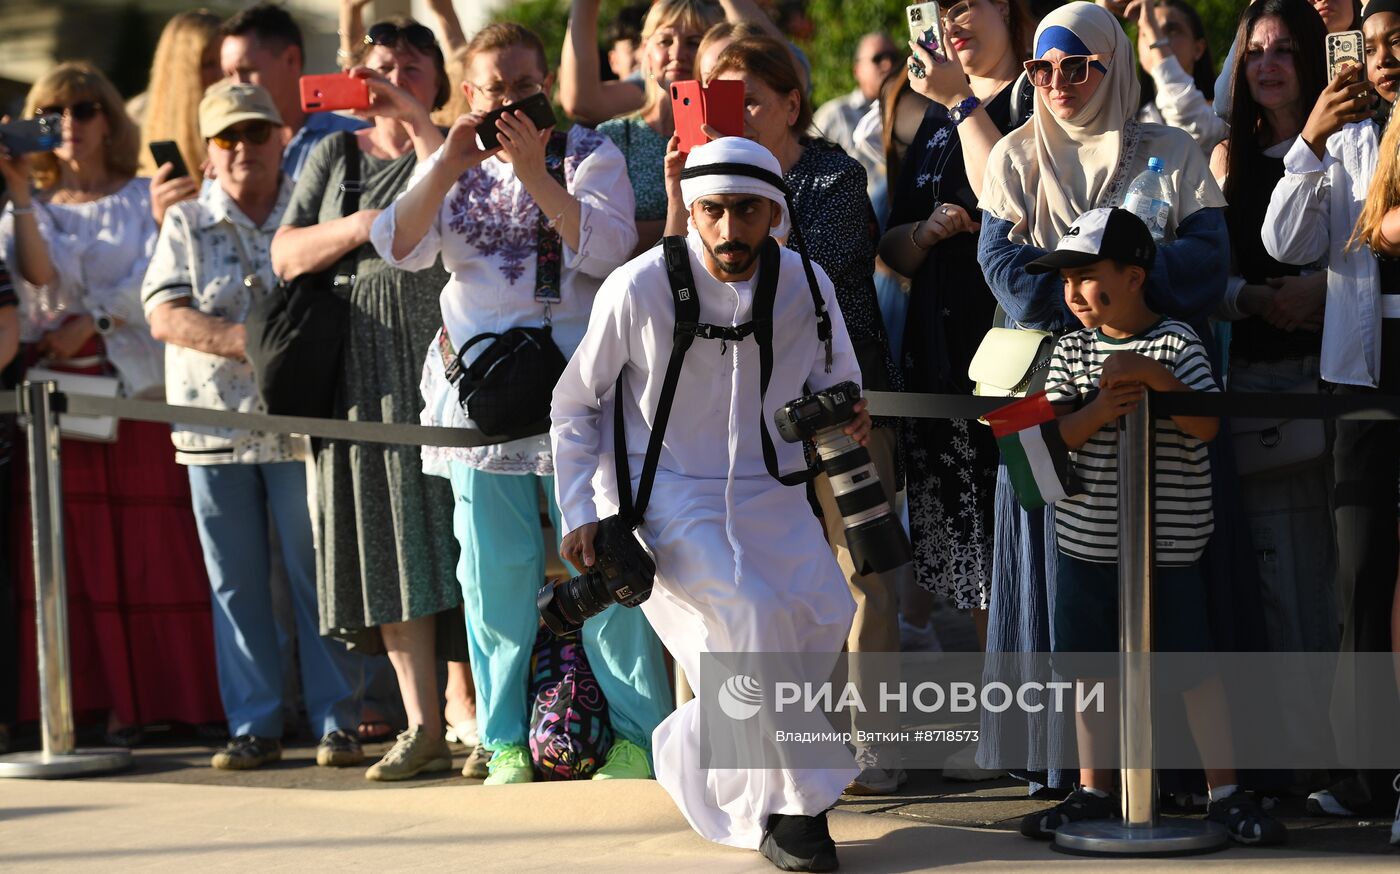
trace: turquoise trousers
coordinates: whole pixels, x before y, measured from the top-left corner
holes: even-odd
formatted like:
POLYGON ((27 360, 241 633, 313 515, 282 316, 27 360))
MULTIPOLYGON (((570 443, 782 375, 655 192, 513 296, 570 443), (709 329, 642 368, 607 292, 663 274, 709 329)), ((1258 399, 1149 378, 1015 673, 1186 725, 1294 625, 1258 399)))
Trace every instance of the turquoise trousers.
MULTIPOLYGON (((540 525, 539 488, 544 487, 555 532, 561 528, 552 477, 485 473, 454 461, 449 470, 455 500, 454 529, 462 550, 457 575, 462 586, 472 674, 476 686, 479 730, 483 745, 492 750, 527 744, 530 704, 526 697, 531 655, 539 624, 536 595, 545 578, 546 555, 540 525)), ((615 605, 584 623, 582 634, 586 655, 608 704, 611 724, 616 734, 650 753, 652 731, 671 711, 671 696, 661 646, 641 610, 615 605)))

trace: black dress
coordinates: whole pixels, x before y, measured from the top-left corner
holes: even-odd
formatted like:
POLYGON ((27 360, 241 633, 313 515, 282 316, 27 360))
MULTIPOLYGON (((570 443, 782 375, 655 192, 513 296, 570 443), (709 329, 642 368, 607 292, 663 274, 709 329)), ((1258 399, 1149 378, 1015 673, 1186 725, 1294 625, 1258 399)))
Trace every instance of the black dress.
MULTIPOLYGON (((826 140, 814 138, 803 141, 804 153, 783 177, 792 192, 793 210, 808 257, 823 268, 833 282, 836 300, 861 366, 863 384, 867 390, 902 390, 900 375, 890 357, 888 340, 880 312, 874 281, 877 238, 875 215, 866 191, 866 172, 860 163, 826 140)), ((876 426, 895 426, 899 419, 875 419, 876 426)), ((796 241, 790 234, 787 246, 797 250, 796 241)))
MULTIPOLYGON (((902 434, 910 528, 916 580, 925 588, 947 599, 960 609, 988 608, 992 570, 995 484, 999 455, 990 428, 974 420, 913 419, 906 423, 902 434)), ((977 235, 962 233, 934 245, 912 280, 901 364, 908 392, 971 394, 973 386, 967 376, 968 364, 993 320, 996 303, 977 262, 977 235)), ((933 103, 908 151, 893 196, 890 227, 929 218, 938 203, 957 204, 977 218, 976 197, 968 181, 958 132, 942 106, 933 103)), ((1005 88, 984 107, 1002 134, 1011 129, 1011 87, 1005 88)))

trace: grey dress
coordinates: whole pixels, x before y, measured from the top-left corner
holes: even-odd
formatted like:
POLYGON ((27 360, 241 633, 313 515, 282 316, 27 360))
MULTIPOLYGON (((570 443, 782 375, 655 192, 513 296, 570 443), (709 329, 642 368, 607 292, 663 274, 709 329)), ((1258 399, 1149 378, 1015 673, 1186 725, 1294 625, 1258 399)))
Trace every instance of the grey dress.
MULTIPOLYGON (((448 480, 422 474, 419 446, 318 440, 315 450, 320 546, 317 552, 317 587, 322 631, 375 649, 375 636, 354 632, 383 624, 452 611, 438 626, 463 628, 457 609, 463 598, 456 578, 457 544, 453 530, 453 498, 448 480)), ((440 263, 425 271, 409 272, 391 268, 366 244, 356 254, 349 333, 343 351, 343 370, 335 414, 346 420, 418 424, 421 402, 419 384, 424 356, 442 322, 438 297, 448 278, 440 263)), ((282 224, 301 227, 339 218, 348 133, 328 137, 315 147, 299 178, 282 224)), ((417 163, 412 153, 393 160, 379 160, 361 152, 362 208, 387 208, 405 187, 417 163)), ((439 651, 454 649, 448 641, 439 641, 439 651)))

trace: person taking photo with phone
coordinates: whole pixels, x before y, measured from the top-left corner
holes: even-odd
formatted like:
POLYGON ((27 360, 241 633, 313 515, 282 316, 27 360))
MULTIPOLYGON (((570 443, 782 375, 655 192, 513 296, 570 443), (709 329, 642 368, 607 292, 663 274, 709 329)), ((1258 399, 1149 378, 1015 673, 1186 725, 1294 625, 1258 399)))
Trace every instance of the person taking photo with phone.
MULTIPOLYGON (((1320 376, 1339 394, 1400 393, 1400 305, 1400 262, 1388 241, 1382 216, 1391 204, 1387 195, 1394 178, 1394 138, 1385 128, 1400 90, 1400 1, 1371 0, 1362 19, 1365 65, 1344 68, 1326 85, 1284 160, 1284 173, 1272 193, 1261 232, 1267 254, 1286 264, 1327 263, 1327 278, 1321 342, 1320 376)), ((1338 420, 1333 451, 1336 504, 1333 513, 1338 561, 1335 590, 1343 600, 1342 651, 1391 652, 1390 618, 1397 568, 1397 479, 1400 475, 1397 423, 1338 420)), ((1397 801, 1392 772, 1362 769, 1309 796, 1309 809, 1317 815, 1350 816, 1388 814, 1397 801)), ((1400 717, 1395 701, 1338 701, 1333 704, 1356 714, 1355 719, 1393 725, 1400 717)))
MULTIPOLYGON (((449 374, 470 366, 486 346, 471 339, 519 328, 536 329, 566 357, 578 346, 600 281, 626 261, 635 247, 634 203, 622 156, 606 137, 578 124, 565 134, 537 127, 524 111, 493 112, 549 92, 553 83, 540 38, 519 24, 498 22, 483 29, 467 44, 464 89, 472 111, 455 121, 441 149, 418 165, 404 193, 374 221, 370 238, 389 266, 410 271, 431 267, 440 258, 449 275, 439 299, 444 328, 428 348, 421 385, 424 424, 475 427, 449 374), (490 116, 499 148, 484 149, 478 139, 490 116)), ((547 433, 536 433, 477 448, 423 450, 423 470, 451 479, 471 665, 478 696, 478 722, 482 742, 492 754, 486 784, 529 782, 533 777, 527 734, 526 680, 539 622, 536 594, 545 578, 545 548, 540 536, 540 488, 552 497, 554 464, 547 433)), ((657 640, 639 612, 614 607, 583 625, 583 644, 606 701, 617 738, 595 778, 651 777, 651 732, 669 709, 668 681, 657 640)), ((548 396, 512 397, 512 402, 547 405, 548 396)), ((558 530, 557 504, 548 500, 558 530)))

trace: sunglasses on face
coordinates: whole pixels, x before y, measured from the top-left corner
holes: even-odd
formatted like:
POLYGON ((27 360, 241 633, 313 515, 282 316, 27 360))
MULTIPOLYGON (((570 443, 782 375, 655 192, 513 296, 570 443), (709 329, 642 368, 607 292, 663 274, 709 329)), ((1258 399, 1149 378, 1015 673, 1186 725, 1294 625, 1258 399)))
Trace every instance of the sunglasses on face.
POLYGON ((899 61, 900 55, 894 51, 881 51, 869 57, 868 62, 876 65, 887 64, 894 65, 899 61))
POLYGON ((1054 73, 1058 73, 1063 83, 1071 85, 1079 85, 1087 81, 1091 66, 1096 66, 1102 73, 1106 71, 1101 61, 1111 59, 1111 55, 1090 54, 1092 55, 1068 55, 1056 61, 1037 59, 1025 61, 1024 67, 1033 86, 1042 88, 1050 87, 1054 73))
POLYGON ((262 145, 269 141, 274 126, 267 122, 252 122, 244 125, 231 127, 210 138, 211 142, 225 150, 231 151, 241 142, 246 142, 252 145, 262 145))
POLYGON ((426 26, 415 23, 402 28, 392 23, 385 22, 372 26, 363 38, 365 45, 377 45, 393 49, 402 41, 421 52, 430 53, 438 48, 437 41, 432 31, 426 26))
POLYGON ((73 120, 80 122, 86 122, 92 120, 102 109, 102 104, 94 100, 76 102, 67 106, 58 105, 35 108, 35 117, 50 115, 70 115, 73 120))
POLYGON ((941 17, 945 25, 954 24, 961 25, 966 23, 969 18, 975 4, 969 0, 959 3, 944 12, 941 17))

